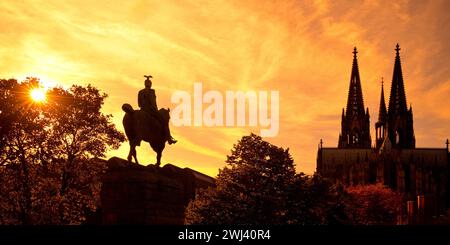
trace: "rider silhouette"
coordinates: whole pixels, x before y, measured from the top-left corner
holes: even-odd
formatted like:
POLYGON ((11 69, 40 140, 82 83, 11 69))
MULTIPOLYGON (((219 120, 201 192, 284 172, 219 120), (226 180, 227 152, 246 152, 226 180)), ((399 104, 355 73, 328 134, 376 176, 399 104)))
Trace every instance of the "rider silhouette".
POLYGON ((139 91, 138 96, 138 104, 141 109, 157 119, 164 127, 166 138, 169 144, 173 144, 177 142, 171 135, 170 132, 169 125, 163 125, 163 120, 160 115, 158 111, 158 108, 156 102, 156 97, 155 90, 151 88, 152 84, 150 78, 154 78, 151 76, 144 76, 146 79, 144 83, 145 84, 145 88, 139 91))

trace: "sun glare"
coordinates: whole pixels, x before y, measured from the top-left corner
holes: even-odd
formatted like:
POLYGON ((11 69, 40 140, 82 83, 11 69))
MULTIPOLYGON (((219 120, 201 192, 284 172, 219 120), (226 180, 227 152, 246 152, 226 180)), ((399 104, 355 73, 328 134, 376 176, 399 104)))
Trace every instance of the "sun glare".
POLYGON ((30 91, 30 95, 33 101, 38 102, 44 102, 46 99, 46 92, 44 88, 35 88, 30 91))

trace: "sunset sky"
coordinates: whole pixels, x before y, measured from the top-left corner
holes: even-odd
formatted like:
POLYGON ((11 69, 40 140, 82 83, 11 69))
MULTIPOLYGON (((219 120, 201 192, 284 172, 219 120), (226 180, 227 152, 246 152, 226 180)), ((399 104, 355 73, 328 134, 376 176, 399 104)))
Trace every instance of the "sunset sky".
MULTIPOLYGON (((385 97, 389 96, 395 53, 395 44, 399 43, 408 104, 412 103, 417 147, 445 147, 444 141, 450 134, 450 1, 443 0, 423 1, 230 1, 212 0, 204 1, 24 1, 2 0, 0 4, 0 78, 14 78, 21 80, 28 76, 38 77, 48 85, 92 84, 109 95, 102 111, 114 115, 114 123, 123 131, 121 105, 128 102, 137 108, 137 94, 144 84, 143 74, 153 74, 153 85, 156 90, 159 107, 176 107, 170 101, 172 93, 177 90, 192 92, 194 82, 202 82, 205 91, 211 89, 223 92, 227 90, 277 90, 280 94, 280 131, 277 137, 265 139, 276 145, 289 148, 299 171, 313 174, 316 164, 317 145, 322 137, 325 146, 333 147, 337 146, 342 108, 346 103, 354 45, 359 49, 358 58, 365 106, 370 108, 372 141, 375 137, 373 128, 378 115, 381 76, 385 81, 385 97)), ((163 163, 172 163, 181 167, 189 167, 213 176, 225 165, 226 156, 236 141, 251 132, 259 133, 257 128, 193 127, 172 127, 172 133, 179 143, 167 147, 163 154, 163 163)), ((155 154, 146 143, 137 150, 141 163, 155 163, 155 154)), ((108 156, 127 157, 129 143, 124 143, 119 150, 109 152, 108 156)))

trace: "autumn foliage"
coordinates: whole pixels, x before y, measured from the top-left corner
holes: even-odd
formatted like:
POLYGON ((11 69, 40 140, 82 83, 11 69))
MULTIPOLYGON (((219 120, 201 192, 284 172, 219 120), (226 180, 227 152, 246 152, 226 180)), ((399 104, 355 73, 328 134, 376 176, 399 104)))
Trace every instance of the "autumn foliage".
POLYGON ((346 189, 346 191, 350 197, 350 201, 352 209, 353 224, 374 225, 379 225, 396 224, 398 219, 402 214, 403 195, 388 188, 381 185, 367 185, 365 186, 357 186, 346 189))

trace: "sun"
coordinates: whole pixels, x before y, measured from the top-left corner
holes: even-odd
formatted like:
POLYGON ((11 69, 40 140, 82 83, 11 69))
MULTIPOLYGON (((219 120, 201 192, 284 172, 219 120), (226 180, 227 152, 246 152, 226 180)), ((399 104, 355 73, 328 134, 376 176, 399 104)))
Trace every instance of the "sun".
POLYGON ((35 88, 30 91, 30 95, 33 101, 35 102, 39 102, 39 103, 47 101, 46 100, 46 92, 44 88, 35 88))

